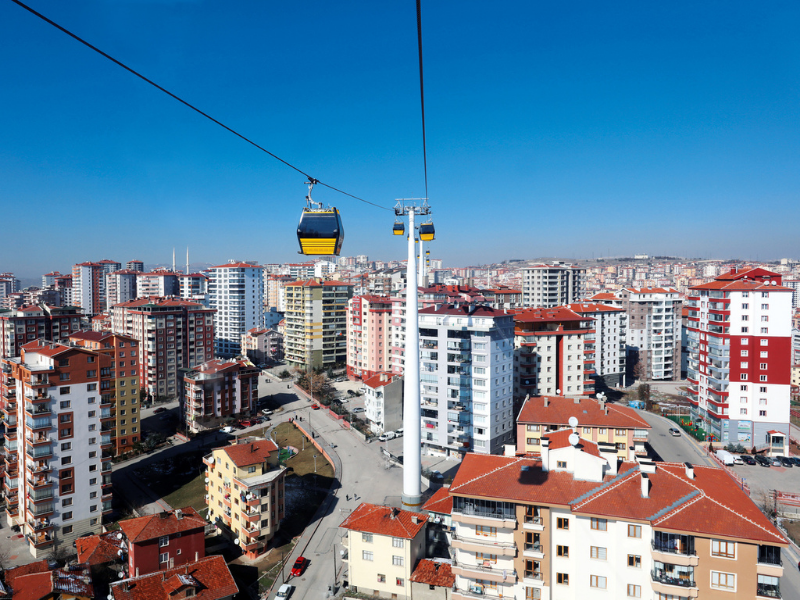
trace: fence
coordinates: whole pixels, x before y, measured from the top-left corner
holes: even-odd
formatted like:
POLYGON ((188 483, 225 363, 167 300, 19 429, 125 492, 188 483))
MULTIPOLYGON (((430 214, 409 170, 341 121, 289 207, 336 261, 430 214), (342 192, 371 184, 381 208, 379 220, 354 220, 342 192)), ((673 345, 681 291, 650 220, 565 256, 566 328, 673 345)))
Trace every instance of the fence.
POLYGON ((708 456, 713 459, 716 464, 727 472, 739 485, 741 489, 750 495, 750 488, 744 481, 741 477, 736 474, 737 473, 727 466, 713 453, 708 453, 708 456))

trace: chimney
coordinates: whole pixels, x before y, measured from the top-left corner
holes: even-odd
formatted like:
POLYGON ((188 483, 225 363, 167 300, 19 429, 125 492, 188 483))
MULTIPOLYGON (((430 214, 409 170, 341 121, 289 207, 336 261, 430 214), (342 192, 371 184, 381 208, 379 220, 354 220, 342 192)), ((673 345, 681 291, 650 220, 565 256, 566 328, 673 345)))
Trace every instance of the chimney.
POLYGON ((380 380, 381 382, 385 382, 389 380, 388 379, 387 374, 382 372, 381 374, 380 372, 380 380))
POLYGON ((183 517, 182 510, 180 509, 176 509, 175 512, 175 516, 177 520, 181 520, 183 517))
POLYGON ((412 518, 412 523, 416 525, 417 524, 419 523, 419 519, 417 515, 413 515, 412 518))
POLYGON ((548 407, 549 405, 549 398, 545 397, 544 400, 544 407, 548 407))
POLYGON ((390 511, 390 517, 393 521, 396 518, 398 511, 396 508, 392 508, 390 511))
POLYGON ((549 445, 550 441, 549 438, 541 438, 540 442, 541 444, 542 471, 547 472, 549 469, 549 445))
POLYGON ((255 450, 254 443, 251 443, 251 453, 256 451, 255 450))
POLYGON ((580 399, 579 397, 575 397, 574 400, 574 404, 578 404, 580 403, 580 399))
POLYGON ((642 498, 649 498, 649 489, 650 485, 649 476, 645 473, 641 473, 641 490, 642 498))
POLYGON ((694 471, 692 463, 688 462, 684 462, 685 468, 685 473, 687 478, 690 479, 694 479, 694 471))

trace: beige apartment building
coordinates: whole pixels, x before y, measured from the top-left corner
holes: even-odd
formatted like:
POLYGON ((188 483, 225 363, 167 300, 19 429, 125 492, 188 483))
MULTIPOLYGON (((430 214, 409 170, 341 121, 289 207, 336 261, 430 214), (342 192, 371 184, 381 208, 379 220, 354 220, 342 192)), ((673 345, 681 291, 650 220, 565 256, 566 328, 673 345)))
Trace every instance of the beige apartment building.
POLYGON ((255 558, 262 554, 277 531, 285 513, 285 478, 286 468, 279 464, 279 447, 271 440, 256 438, 240 438, 234 443, 225 447, 215 449, 203 459, 206 469, 207 504, 209 509, 207 519, 225 535, 234 540, 248 558, 255 558))
POLYGON ((411 576, 418 561, 425 557, 425 527, 428 516, 385 506, 361 503, 341 525, 347 532, 341 541, 346 550, 350 586, 360 593, 401 600, 411 597, 411 576))
POLYGON ((626 406, 608 403, 601 399, 585 398, 569 398, 557 396, 526 397, 517 418, 517 453, 537 453, 541 451, 541 438, 549 432, 569 427, 570 418, 575 417, 578 423, 576 430, 582 438, 597 443, 601 442, 613 444, 620 459, 633 461, 636 455, 646 456, 645 446, 651 426, 632 409, 626 406))
POLYGON ((307 369, 347 364, 347 327, 346 316, 348 300, 352 297, 353 285, 335 281, 321 281, 314 278, 285 285, 286 302, 285 323, 285 361, 291 365, 307 369))

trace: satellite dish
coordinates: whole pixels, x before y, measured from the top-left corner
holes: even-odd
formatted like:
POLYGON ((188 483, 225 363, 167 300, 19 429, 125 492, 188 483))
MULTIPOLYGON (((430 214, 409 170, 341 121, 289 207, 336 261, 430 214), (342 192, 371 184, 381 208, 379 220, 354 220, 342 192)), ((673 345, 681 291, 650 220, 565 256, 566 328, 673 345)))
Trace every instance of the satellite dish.
POLYGON ((240 544, 240 540, 238 538, 234 540, 235 545, 239 545, 240 544))
POLYGON ((568 421, 570 427, 574 429, 578 426, 578 421, 576 417, 575 416, 571 416, 568 421))
POLYGON ((108 599, 109 600, 114 600, 113 594, 109 593, 107 597, 108 599))
POLYGON ((123 539, 123 535, 121 532, 117 534, 117 539, 123 539))
POLYGON ((573 433, 574 434, 570 434, 569 438, 568 438, 571 445, 573 446, 577 446, 580 440, 580 438, 577 434, 573 433))
POLYGON ((120 579, 124 578, 124 572, 119 572, 118 574, 118 578, 120 579))
POLYGON ((209 478, 205 478, 205 483, 209 483, 209 478))
POLYGON ((560 396, 561 395, 561 391, 562 390, 558 389, 556 390, 556 394, 560 396))

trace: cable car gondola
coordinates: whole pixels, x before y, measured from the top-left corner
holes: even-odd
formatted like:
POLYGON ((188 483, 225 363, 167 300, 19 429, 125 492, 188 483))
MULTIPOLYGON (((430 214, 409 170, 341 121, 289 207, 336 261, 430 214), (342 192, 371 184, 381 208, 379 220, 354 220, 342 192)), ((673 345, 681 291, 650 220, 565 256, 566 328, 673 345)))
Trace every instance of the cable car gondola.
POLYGON ((297 229, 297 235, 300 246, 300 253, 306 255, 340 255, 344 236, 344 230, 340 214, 336 207, 325 207, 320 203, 314 202, 311 198, 311 191, 316 180, 312 179, 305 183, 309 184, 309 192, 306 198, 307 206, 303 209, 297 229))
POLYGON ((432 221, 427 221, 429 222, 420 224, 419 229, 419 239, 422 241, 433 241, 435 236, 435 231, 434 226, 432 221))
POLYGON ((399 220, 398 220, 394 222, 393 230, 393 234, 396 235, 404 235, 405 231, 405 226, 403 222, 399 220))

